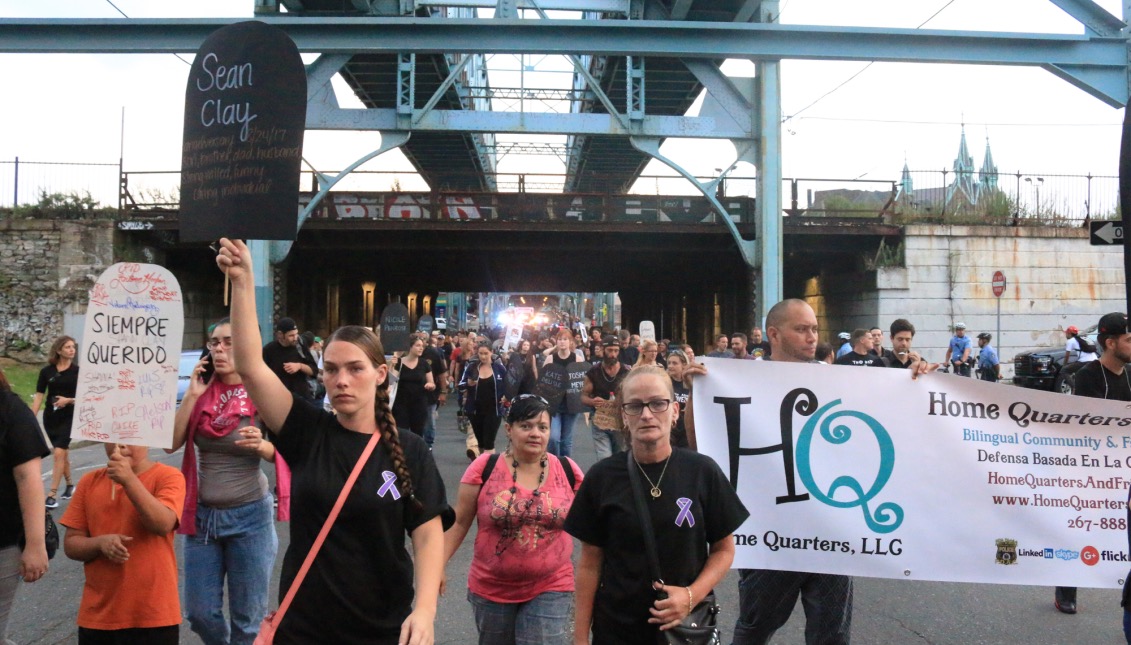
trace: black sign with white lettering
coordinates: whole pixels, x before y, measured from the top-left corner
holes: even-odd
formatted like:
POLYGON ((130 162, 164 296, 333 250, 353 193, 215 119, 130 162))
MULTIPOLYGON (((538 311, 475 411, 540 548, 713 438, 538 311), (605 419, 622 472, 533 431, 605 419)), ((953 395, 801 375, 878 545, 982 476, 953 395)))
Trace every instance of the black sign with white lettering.
POLYGON ((1122 222, 1110 221, 1089 221, 1090 245, 1110 245, 1123 244, 1123 226, 1122 222))
POLYGON ((566 368, 554 363, 549 363, 540 369, 538 381, 535 386, 534 393, 546 400, 552 413, 556 414, 569 386, 569 374, 566 368))
POLYGON ((304 65, 294 43, 282 30, 258 21, 246 21, 223 27, 209 36, 198 51, 191 68, 186 90, 180 192, 180 240, 190 242, 208 241, 223 237, 268 240, 294 240, 297 234, 297 213, 300 164, 305 126, 307 89, 304 65))
POLYGON ((428 333, 432 332, 435 326, 435 322, 432 316, 426 314, 421 316, 417 324, 417 330, 423 332, 428 333))
POLYGON ((592 365, 587 362, 573 362, 566 367, 569 375, 569 389, 567 393, 567 403, 568 413, 573 414, 581 414, 589 410, 581 401, 581 395, 584 385, 586 373, 591 369, 592 365))
POLYGON ((381 321, 380 336, 383 349, 387 353, 407 350, 409 345, 409 318, 408 311, 404 304, 398 303, 393 303, 386 306, 382 312, 381 321))

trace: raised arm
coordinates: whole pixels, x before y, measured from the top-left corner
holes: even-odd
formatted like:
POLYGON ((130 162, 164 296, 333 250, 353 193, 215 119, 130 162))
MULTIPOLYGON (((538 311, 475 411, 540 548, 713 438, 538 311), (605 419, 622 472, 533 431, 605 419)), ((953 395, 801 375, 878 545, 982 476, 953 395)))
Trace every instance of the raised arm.
POLYGON ((235 364, 245 388, 255 403, 261 418, 268 427, 276 432, 280 431, 292 407, 293 395, 264 361, 262 355, 262 339, 258 325, 254 289, 254 275, 250 250, 243 241, 223 238, 217 260, 219 268, 228 274, 232 288, 230 313, 235 364))

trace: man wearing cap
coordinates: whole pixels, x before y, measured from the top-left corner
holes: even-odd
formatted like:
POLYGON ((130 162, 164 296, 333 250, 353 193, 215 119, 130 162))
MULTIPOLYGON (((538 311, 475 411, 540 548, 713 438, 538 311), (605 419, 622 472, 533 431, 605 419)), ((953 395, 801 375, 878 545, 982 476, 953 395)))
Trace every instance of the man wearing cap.
POLYGON ((960 321, 954 324, 954 334, 949 343, 945 361, 951 365, 954 373, 964 376, 971 376, 968 362, 972 348, 972 344, 969 337, 966 337, 965 333, 966 325, 960 321))
MULTIPOLYGON (((1125 368, 1126 364, 1131 361, 1131 336, 1128 332, 1127 315, 1118 312, 1105 315, 1099 320, 1097 343, 1102 352, 1098 360, 1091 361, 1075 373, 1074 395, 1121 401, 1131 401, 1131 376, 1125 368)), ((1056 587, 1054 602, 1058 610, 1069 615, 1077 612, 1076 587, 1056 587)), ((1124 631, 1130 643, 1129 621, 1128 604, 1130 588, 1125 584, 1123 593, 1124 619, 1124 631)))
POLYGON ((291 393, 308 401, 313 401, 313 394, 308 379, 317 374, 318 367, 311 354, 299 342, 299 336, 295 321, 288 317, 277 319, 275 326, 275 339, 263 347, 263 358, 266 363, 275 373, 291 393))
POLYGON ((992 382, 1000 381, 1000 363, 997 351, 989 344, 993 336, 986 332, 981 332, 977 337, 980 350, 978 356, 977 361, 979 372, 979 379, 992 382))
POLYGON ((585 405, 596 409, 591 422, 594 445, 598 460, 608 457, 623 450, 623 443, 615 423, 620 412, 615 410, 615 394, 620 383, 631 368, 620 362, 621 347, 617 337, 610 334, 604 338, 602 350, 602 361, 594 366, 586 373, 580 401, 585 405))
MULTIPOLYGON (((1098 355, 1093 351, 1086 351, 1085 345, 1087 344, 1086 338, 1082 344, 1079 335, 1079 329, 1074 324, 1065 329, 1066 343, 1066 349, 1064 363, 1066 365, 1073 361, 1073 355, 1079 362, 1087 362, 1096 360, 1098 355)), ((1088 345, 1087 349, 1096 349, 1088 345)))

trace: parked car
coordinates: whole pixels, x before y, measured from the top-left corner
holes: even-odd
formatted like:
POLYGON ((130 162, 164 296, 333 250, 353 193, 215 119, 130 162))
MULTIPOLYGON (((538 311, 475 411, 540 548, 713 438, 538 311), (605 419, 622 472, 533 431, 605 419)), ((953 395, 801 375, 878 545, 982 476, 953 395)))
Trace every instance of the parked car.
MULTIPOLYGON (((1017 353, 1013 359, 1014 369, 1013 383, 1022 387, 1072 394, 1074 388, 1073 375, 1085 364, 1075 360, 1066 367, 1064 365, 1065 351, 1063 345, 1056 347, 1047 347, 1030 349, 1017 353)), ((1096 326, 1092 326, 1080 334, 1097 346, 1097 352, 1101 351, 1096 341, 1097 331, 1096 326)))
POLYGON ((195 350, 185 350, 181 352, 178 371, 178 387, 176 401, 179 406, 189 386, 193 370, 203 354, 203 349, 197 349, 195 350))
POLYGON ((435 325, 437 330, 446 331, 447 327, 447 322, 445 317, 441 316, 435 318, 435 325))

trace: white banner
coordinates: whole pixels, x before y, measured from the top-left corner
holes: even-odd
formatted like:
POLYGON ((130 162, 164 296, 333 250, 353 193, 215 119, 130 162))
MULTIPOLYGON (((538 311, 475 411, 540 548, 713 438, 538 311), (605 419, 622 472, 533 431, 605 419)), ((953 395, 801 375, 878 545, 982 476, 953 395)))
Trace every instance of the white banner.
POLYGON ((930 374, 913 381, 907 370, 704 358, 709 375, 694 379, 694 414, 698 449, 716 460, 729 477, 752 516, 736 533, 735 567, 821 572, 901 579, 1119 588, 1128 572, 1127 496, 1131 480, 1131 406, 1125 403, 1036 391, 947 374, 930 374))
POLYGON ((80 349, 80 376, 76 399, 76 412, 73 431, 77 439, 165 448, 172 448, 178 373, 184 322, 181 290, 175 277, 165 268, 150 264, 118 263, 107 269, 100 277, 91 291, 84 327, 83 345, 80 349))

